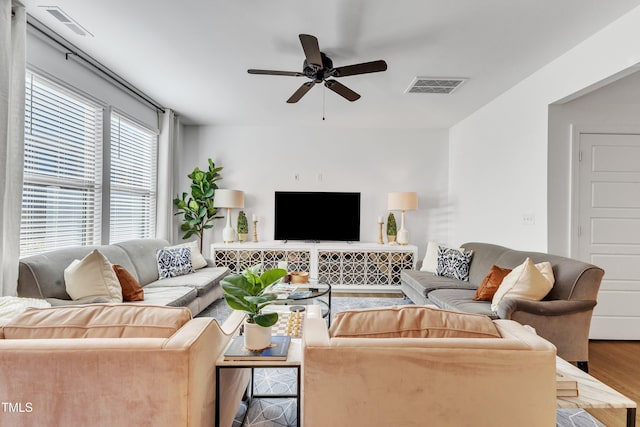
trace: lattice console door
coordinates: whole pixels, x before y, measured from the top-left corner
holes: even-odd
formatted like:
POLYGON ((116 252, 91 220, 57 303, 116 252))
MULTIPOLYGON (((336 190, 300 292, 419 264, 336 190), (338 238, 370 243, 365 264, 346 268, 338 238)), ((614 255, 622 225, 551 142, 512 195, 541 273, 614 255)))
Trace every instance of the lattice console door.
POLYGON ((400 285, 400 275, 403 270, 415 268, 418 248, 412 245, 400 246, 382 245, 371 243, 303 243, 260 242, 229 244, 217 243, 211 245, 211 256, 217 266, 226 266, 234 273, 239 273, 247 267, 260 263, 267 269, 277 267, 279 262, 284 261, 288 262, 288 270, 309 272, 311 277, 329 284, 336 289, 362 291, 380 289, 397 289, 400 285))

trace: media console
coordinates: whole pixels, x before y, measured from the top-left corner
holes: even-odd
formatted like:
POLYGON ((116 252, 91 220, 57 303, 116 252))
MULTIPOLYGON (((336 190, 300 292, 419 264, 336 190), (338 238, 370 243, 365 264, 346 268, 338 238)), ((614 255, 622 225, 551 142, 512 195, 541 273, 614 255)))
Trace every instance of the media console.
POLYGON ((418 254, 417 245, 394 245, 358 242, 354 243, 335 242, 327 243, 314 243, 270 241, 272 242, 215 243, 210 246, 211 257, 216 266, 226 266, 234 273, 239 273, 246 267, 262 263, 265 269, 276 268, 281 261, 287 261, 288 271, 305 271, 310 273, 310 277, 323 281, 331 285, 333 289, 354 292, 361 291, 365 292, 378 291, 400 290, 400 274, 402 270, 415 268, 418 254))

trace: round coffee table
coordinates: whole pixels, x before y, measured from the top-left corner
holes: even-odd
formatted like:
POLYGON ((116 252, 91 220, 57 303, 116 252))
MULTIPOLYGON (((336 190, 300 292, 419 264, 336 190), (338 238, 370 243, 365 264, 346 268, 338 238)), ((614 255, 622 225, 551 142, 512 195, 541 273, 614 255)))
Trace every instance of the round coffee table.
POLYGON ((306 303, 313 303, 317 302, 321 307, 323 318, 327 318, 330 327, 331 321, 331 300, 332 296, 331 285, 316 279, 309 279, 308 283, 303 283, 289 284, 297 287, 294 291, 288 294, 286 298, 274 300, 272 304, 286 305, 291 306, 290 311, 303 311, 306 303))

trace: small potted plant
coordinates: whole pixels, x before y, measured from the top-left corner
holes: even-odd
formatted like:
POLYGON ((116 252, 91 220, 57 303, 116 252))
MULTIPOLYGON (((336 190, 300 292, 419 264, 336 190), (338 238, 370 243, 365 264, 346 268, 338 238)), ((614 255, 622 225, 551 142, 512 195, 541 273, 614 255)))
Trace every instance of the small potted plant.
POLYGON ((394 214, 390 212, 387 219, 387 226, 386 230, 387 238, 389 244, 396 244, 397 228, 395 217, 394 214))
POLYGON ((267 313, 261 312, 264 308, 277 298, 276 294, 264 292, 270 285, 274 284, 287 275, 287 270, 277 268, 268 270, 260 274, 263 264, 258 264, 245 270, 240 274, 227 275, 221 282, 225 299, 232 309, 247 312, 244 327, 245 347, 250 350, 261 350, 271 345, 271 327, 278 321, 278 313, 271 312, 267 313))
POLYGON ((240 211, 238 215, 237 223, 237 227, 238 239, 240 242, 244 242, 247 240, 248 234, 248 224, 246 215, 244 211, 240 211))

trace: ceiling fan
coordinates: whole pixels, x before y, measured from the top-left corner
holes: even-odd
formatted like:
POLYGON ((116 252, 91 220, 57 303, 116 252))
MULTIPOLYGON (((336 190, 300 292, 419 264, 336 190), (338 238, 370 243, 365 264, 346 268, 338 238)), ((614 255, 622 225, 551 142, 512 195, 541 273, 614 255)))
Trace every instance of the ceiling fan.
POLYGON ((303 64, 303 72, 298 72, 252 69, 247 70, 249 74, 258 74, 284 76, 306 77, 312 80, 303 84, 287 101, 287 103, 297 103, 315 84, 324 82, 325 86, 339 95, 352 102, 359 99, 360 95, 332 78, 346 77, 347 76, 386 71, 387 65, 384 60, 380 60, 334 68, 332 60, 324 53, 320 51, 318 41, 316 37, 308 34, 300 34, 299 38, 306 58, 303 64))

